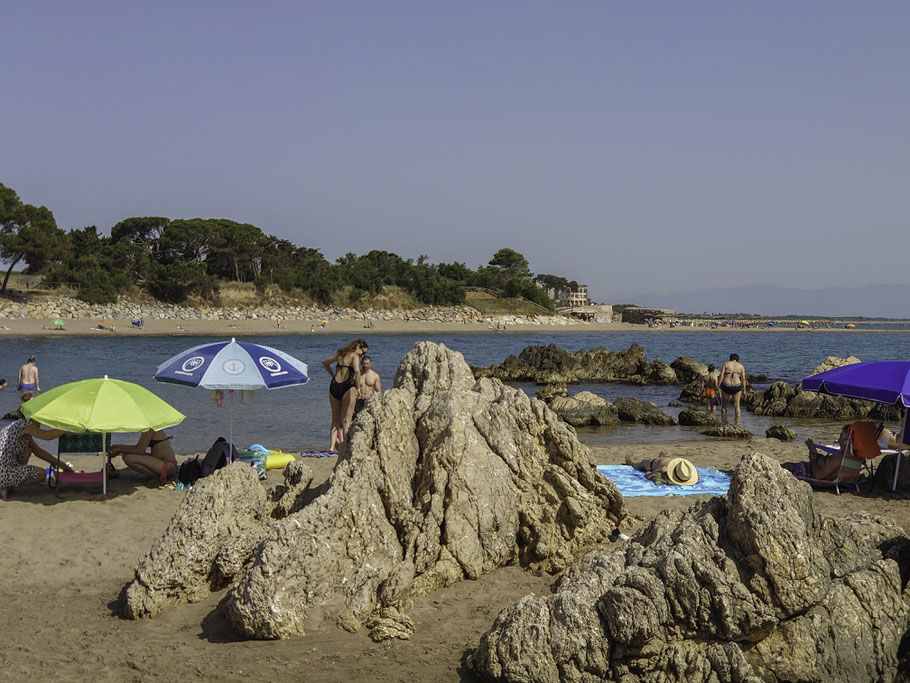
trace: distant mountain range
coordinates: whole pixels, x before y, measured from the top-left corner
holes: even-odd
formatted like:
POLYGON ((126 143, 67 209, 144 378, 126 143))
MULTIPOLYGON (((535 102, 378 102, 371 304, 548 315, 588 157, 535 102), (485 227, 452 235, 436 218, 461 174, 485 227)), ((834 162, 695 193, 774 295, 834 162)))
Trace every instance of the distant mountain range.
POLYGON ((786 288, 771 284, 713 288, 692 292, 665 294, 648 294, 626 298, 614 303, 633 303, 640 306, 673 309, 680 313, 747 313, 768 316, 799 315, 804 316, 826 316, 910 319, 910 285, 896 285, 874 284, 856 288, 838 287, 811 290, 786 288))

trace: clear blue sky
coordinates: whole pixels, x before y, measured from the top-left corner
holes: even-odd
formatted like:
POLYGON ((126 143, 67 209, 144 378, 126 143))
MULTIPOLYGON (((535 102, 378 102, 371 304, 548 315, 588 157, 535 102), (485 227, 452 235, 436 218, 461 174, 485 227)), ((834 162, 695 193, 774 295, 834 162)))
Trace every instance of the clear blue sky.
POLYGON ((320 250, 330 259, 380 248, 414 258, 484 264, 500 246, 521 250, 535 272, 560 274, 589 284, 592 298, 610 303, 635 294, 772 282, 788 288, 908 282, 910 194, 910 1, 713 2, 509 1, 182 2, 48 2, 33 0, 3 6, 0 179, 29 203, 47 205, 65 230, 94 224, 106 235, 114 223, 128 216, 222 217, 255 224, 268 233, 320 250))

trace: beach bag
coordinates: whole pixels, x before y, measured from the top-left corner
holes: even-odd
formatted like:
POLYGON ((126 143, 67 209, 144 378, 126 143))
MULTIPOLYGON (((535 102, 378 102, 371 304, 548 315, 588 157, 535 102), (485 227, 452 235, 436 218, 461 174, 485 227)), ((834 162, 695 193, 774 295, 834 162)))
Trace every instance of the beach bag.
POLYGON ((228 443, 223 437, 218 437, 211 448, 207 452, 201 464, 200 473, 199 477, 205 477, 211 475, 215 470, 220 469, 237 459, 237 449, 233 445, 228 443))
POLYGON ((193 459, 185 461, 180 465, 177 476, 178 481, 184 488, 188 488, 192 487, 201 475, 201 464, 198 456, 193 459))

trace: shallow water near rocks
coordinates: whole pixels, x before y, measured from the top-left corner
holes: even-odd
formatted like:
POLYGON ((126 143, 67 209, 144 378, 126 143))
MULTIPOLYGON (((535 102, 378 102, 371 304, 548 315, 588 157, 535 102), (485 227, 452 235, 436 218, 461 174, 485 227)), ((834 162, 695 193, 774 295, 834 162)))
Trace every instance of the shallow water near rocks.
MULTIPOLYGON (((234 442, 241 446, 257 443, 287 451, 320 450, 327 447, 330 414, 327 395, 330 378, 320 362, 351 339, 346 334, 244 336, 242 340, 272 346, 307 362, 311 380, 306 386, 254 392, 245 404, 226 396, 223 408, 217 408, 208 391, 158 383, 152 378, 158 364, 185 349, 213 340, 207 337, 171 336, 141 336, 93 338, 9 337, 0 341, 0 376, 10 380, 11 387, 0 393, 0 415, 18 406, 14 383, 19 366, 34 352, 44 390, 66 382, 105 375, 134 382, 150 389, 186 415, 187 419, 171 431, 177 453, 204 452, 219 434, 227 437, 232 413, 234 442)), ((429 335, 398 334, 366 335, 371 355, 385 389, 392 388, 397 364, 418 340, 436 341, 461 352, 469 364, 483 366, 498 363, 529 345, 554 344, 570 351, 601 346, 618 352, 636 343, 643 347, 649 361, 656 359, 669 363, 683 354, 703 363, 721 364, 733 352, 738 353, 748 373, 768 375, 769 381, 782 380, 793 384, 808 375, 825 357, 854 355, 863 360, 910 359, 910 333, 886 334, 871 332, 732 333, 647 332, 479 333, 429 335)), ((624 442, 665 442, 707 439, 694 427, 653 427, 623 424, 617 427, 579 429, 580 439, 590 444, 624 442)), ((609 400, 626 395, 652 401, 673 416, 683 409, 666 406, 679 397, 681 386, 636 387, 619 384, 581 384, 569 386, 570 395, 586 389, 609 400)), ((741 424, 759 438, 775 421, 795 428, 799 438, 833 439, 837 428, 831 421, 760 417, 744 411, 741 424)), ((534 384, 517 384, 531 396, 539 389, 534 384)))

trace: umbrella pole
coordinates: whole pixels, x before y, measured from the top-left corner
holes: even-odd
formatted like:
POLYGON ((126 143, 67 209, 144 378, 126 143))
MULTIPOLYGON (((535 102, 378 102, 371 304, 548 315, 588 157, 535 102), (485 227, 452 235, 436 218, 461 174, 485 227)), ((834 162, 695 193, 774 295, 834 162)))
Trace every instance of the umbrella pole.
POLYGON ((108 456, 106 438, 106 433, 102 433, 102 446, 103 468, 103 495, 106 495, 107 491, 108 463, 108 456))
POLYGON ((902 450, 904 437, 907 429, 908 420, 908 416, 910 416, 910 409, 904 406, 903 413, 904 413, 901 430, 899 434, 893 481, 892 486, 892 492, 896 491, 898 478, 899 468, 903 454, 902 450))

